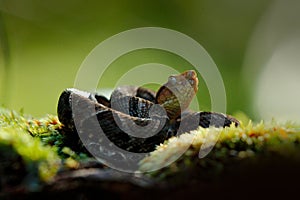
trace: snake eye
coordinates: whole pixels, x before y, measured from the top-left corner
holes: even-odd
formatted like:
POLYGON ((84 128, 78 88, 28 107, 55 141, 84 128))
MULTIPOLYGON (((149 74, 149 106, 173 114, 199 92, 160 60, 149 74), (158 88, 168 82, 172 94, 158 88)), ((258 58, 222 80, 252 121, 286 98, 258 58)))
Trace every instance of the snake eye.
POLYGON ((168 80, 172 85, 176 84, 176 78, 174 76, 170 76, 168 80))

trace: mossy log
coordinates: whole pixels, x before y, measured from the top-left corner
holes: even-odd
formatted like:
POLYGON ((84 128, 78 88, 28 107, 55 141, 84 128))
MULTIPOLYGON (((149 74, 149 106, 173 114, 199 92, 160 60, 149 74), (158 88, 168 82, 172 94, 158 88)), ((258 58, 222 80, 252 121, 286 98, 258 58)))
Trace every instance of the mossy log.
POLYGON ((175 199, 191 197, 205 197, 240 198, 245 199, 258 197, 258 193, 266 197, 288 197, 299 190, 300 166, 300 125, 292 123, 286 123, 282 124, 274 122, 266 123, 243 123, 238 127, 199 129, 167 140, 140 162, 140 173, 133 174, 116 171, 98 162, 85 152, 75 151, 70 142, 65 142, 60 123, 55 116, 48 116, 41 119, 37 119, 12 111, 1 109, 0 114, 0 199, 51 199, 55 198, 78 199, 97 199, 106 197, 113 199, 175 199), (166 167, 152 172, 146 172, 150 169, 168 162, 182 148, 186 148, 183 155, 166 167), (199 152, 201 148, 209 140, 215 141, 212 150, 204 157, 199 158, 199 152))

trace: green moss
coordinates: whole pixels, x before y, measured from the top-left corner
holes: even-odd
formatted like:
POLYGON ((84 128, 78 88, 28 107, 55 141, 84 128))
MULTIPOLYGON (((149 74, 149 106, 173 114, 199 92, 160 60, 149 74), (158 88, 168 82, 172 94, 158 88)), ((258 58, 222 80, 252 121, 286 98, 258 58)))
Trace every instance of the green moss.
POLYGON ((242 123, 238 128, 234 126, 223 128, 212 128, 206 129, 202 128, 180 136, 171 138, 161 145, 147 157, 140 162, 140 171, 147 172, 151 176, 162 178, 167 176, 176 174, 178 172, 195 167, 200 168, 206 174, 210 174, 217 175, 229 164, 260 156, 269 157, 276 155, 282 156, 289 159, 300 160, 300 126, 290 122, 282 124, 277 123, 274 121, 267 123, 262 122, 254 125, 250 120, 246 125, 242 123), (214 145, 212 150, 203 158, 199 157, 199 150, 206 144, 214 145), (151 171, 160 167, 162 166, 167 166, 157 171, 151 171), (174 155, 184 154, 177 159, 174 155), (171 160, 172 164, 168 165, 171 160))
POLYGON ((7 128, 18 129, 23 131, 32 137, 40 139, 42 143, 46 145, 55 146, 57 153, 62 159, 66 159, 70 157, 77 160, 83 159, 88 156, 84 153, 78 152, 78 154, 74 153, 70 148, 69 151, 63 150, 67 148, 65 142, 63 133, 61 131, 62 126, 57 117, 58 116, 48 115, 45 117, 37 119, 32 117, 28 115, 24 115, 22 112, 18 112, 2 108, 0 108, 0 128, 7 128))
POLYGON ((24 116, 21 111, 19 114, 18 112, 2 108, 0 108, 0 128, 9 127, 16 129, 20 129, 24 131, 29 133, 32 136, 41 138, 41 140, 47 144, 54 145, 55 143, 57 144, 61 142, 61 135, 59 132, 59 130, 62 126, 57 117, 52 115, 47 115, 49 116, 39 119, 35 119, 30 116, 24 116))
MULTIPOLYGON (((17 161, 22 163, 20 164, 25 164, 25 169, 19 169, 24 170, 33 174, 38 174, 39 177, 30 177, 34 179, 36 178, 43 181, 47 181, 51 180, 56 173, 59 168, 60 164, 60 159, 52 148, 52 147, 43 145, 38 138, 34 138, 29 135, 21 129, 14 128, 10 127, 0 129, 0 146, 2 150, 1 153, 2 156, 7 158, 7 163, 10 163, 12 166, 21 163, 15 163, 13 158, 17 157, 9 155, 16 154, 21 156, 21 160, 17 161)), ((10 171, 8 168, 4 169, 2 165, 3 170, 0 172, 10 171)))
MULTIPOLYGON (((267 158, 273 155, 279 155, 289 159, 299 159, 300 151, 300 125, 289 122, 282 124, 277 123, 273 121, 269 123, 252 123, 245 114, 238 113, 242 122, 239 127, 213 128, 206 129, 202 128, 182 135, 178 137, 173 137, 158 146, 156 150, 140 162, 140 171, 146 173, 152 177, 165 178, 180 172, 196 168, 202 170, 204 175, 212 177, 222 172, 229 165, 249 159, 261 156, 267 158), (199 151, 206 145, 204 150, 213 145, 212 150, 203 158, 199 158, 199 151)), ((38 179, 47 181, 54 177, 58 169, 63 167, 76 168, 80 162, 89 157, 83 152, 74 152, 71 147, 66 146, 62 130, 62 126, 56 116, 49 115, 40 119, 35 119, 29 116, 25 116, 21 113, 4 109, 0 109, 0 153, 8 158, 12 162, 6 164, 7 168, 12 164, 13 172, 18 172, 24 175, 24 171, 37 173, 38 179)), ((6 173, 4 167, 0 173, 6 173)), ((14 177, 10 180, 18 180, 18 178, 14 177)))
POLYGON ((43 118, 35 119, 30 116, 25 116, 21 113, 20 113, 2 108, 0 108, 0 153, 2 158, 0 170, 0 178, 2 175, 4 185, 8 184, 17 185, 26 182, 26 179, 31 185, 38 184, 40 181, 45 182, 52 180, 60 168, 78 166, 77 160, 85 156, 78 155, 74 155, 75 153, 65 147, 63 141, 63 135, 60 133, 61 125, 56 116, 49 115, 43 118), (16 178, 14 174, 20 174, 16 178))

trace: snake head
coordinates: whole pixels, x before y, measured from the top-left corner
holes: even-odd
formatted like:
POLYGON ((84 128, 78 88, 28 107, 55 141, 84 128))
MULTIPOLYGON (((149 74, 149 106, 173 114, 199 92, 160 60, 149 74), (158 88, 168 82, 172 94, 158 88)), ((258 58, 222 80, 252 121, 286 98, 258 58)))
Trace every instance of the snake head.
POLYGON ((190 103, 198 90, 198 80, 196 72, 193 70, 189 70, 177 75, 173 75, 168 78, 168 82, 162 86, 159 90, 156 95, 156 102, 164 107, 170 119, 175 119, 186 109, 187 109, 190 103))

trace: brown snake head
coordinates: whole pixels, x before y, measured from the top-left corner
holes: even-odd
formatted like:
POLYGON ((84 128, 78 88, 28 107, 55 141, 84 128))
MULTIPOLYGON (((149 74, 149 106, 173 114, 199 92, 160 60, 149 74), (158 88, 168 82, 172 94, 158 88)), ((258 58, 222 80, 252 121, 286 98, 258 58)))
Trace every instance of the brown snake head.
POLYGON ((198 90, 198 80, 196 72, 193 70, 189 70, 177 75, 173 75, 168 78, 168 82, 161 87, 157 93, 156 98, 156 103, 162 105, 166 111, 170 119, 175 119, 180 116, 181 113, 186 109, 187 109, 190 103, 198 90))

